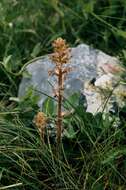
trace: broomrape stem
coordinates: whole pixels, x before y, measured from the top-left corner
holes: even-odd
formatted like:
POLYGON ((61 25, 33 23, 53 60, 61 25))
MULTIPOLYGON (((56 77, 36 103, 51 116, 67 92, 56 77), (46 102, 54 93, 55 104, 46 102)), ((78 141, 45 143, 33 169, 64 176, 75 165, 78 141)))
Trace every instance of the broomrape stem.
POLYGON ((62 85, 63 87, 62 80, 62 70, 60 67, 59 71, 58 82, 58 108, 57 113, 58 111, 57 118, 57 144, 60 144, 61 140, 62 126, 62 85))

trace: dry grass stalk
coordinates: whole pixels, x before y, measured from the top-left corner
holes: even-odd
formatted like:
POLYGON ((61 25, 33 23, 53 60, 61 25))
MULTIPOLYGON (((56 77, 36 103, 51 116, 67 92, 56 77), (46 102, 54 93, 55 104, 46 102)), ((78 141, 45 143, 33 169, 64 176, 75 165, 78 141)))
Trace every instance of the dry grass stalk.
POLYGON ((51 59, 55 65, 54 69, 50 71, 49 70, 49 75, 55 75, 57 78, 57 87, 53 90, 55 91, 55 95, 57 98, 58 103, 57 110, 57 120, 56 124, 57 130, 57 144, 60 144, 61 140, 62 126, 62 103, 63 97, 64 85, 64 81, 66 77, 66 74, 70 72, 71 70, 71 68, 65 65, 68 63, 68 62, 70 58, 70 49, 67 44, 66 41, 61 38, 59 38, 55 40, 52 45, 54 49, 54 53, 51 55, 51 59))

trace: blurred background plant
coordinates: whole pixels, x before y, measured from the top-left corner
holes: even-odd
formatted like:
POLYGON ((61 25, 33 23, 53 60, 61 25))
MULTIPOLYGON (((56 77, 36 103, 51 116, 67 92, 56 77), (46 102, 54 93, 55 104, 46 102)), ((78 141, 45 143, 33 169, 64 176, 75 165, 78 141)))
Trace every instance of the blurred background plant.
MULTIPOLYGON (((67 40, 71 47, 81 43, 86 43, 111 55, 118 56, 126 67, 126 33, 125 29, 126 23, 126 2, 123 0, 101 0, 103 1, 93 0, 89 1, 85 0, 62 1, 54 0, 33 0, 29 1, 23 0, 1 0, 0 3, 0 94, 0 189, 26 190, 53 189, 101 190, 109 189, 114 190, 125 190, 126 186, 126 145, 125 141, 126 137, 126 122, 125 118, 126 112, 126 106, 117 110, 116 114, 107 114, 102 119, 102 112, 94 116, 90 113, 86 113, 79 100, 80 95, 76 94, 72 95, 64 104, 68 111, 74 108, 74 113, 64 118, 63 123, 65 127, 61 155, 58 160, 55 153, 55 143, 51 137, 47 138, 48 145, 42 144, 38 133, 32 121, 35 115, 39 110, 37 103, 39 97, 34 96, 30 88, 27 95, 20 100, 11 98, 17 96, 19 82, 21 78, 20 71, 24 64, 37 56, 41 56, 52 52, 51 44, 53 40, 60 36, 67 40), (118 127, 114 127, 114 122, 118 117, 122 119, 118 127)), ((51 125, 53 126, 56 114, 54 105, 52 99, 47 99, 44 104, 43 111, 52 121, 51 125)), ((125 83, 125 74, 123 81, 125 83)))

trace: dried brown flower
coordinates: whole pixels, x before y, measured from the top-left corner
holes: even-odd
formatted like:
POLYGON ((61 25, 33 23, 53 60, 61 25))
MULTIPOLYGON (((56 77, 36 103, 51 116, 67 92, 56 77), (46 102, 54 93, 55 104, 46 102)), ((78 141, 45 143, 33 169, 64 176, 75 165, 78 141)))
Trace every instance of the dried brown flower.
POLYGON ((52 61, 58 66, 60 66, 60 65, 68 63, 68 62, 70 58, 70 50, 67 44, 66 45, 66 41, 61 38, 59 38, 55 40, 52 45, 54 49, 54 52, 51 56, 52 61))
POLYGON ((59 51, 60 52, 62 50, 66 50, 68 48, 68 44, 66 44, 66 40, 65 40, 60 37, 58 38, 53 42, 52 46, 54 47, 54 51, 56 52, 59 51))
POLYGON ((39 129, 44 127, 46 125, 47 119, 44 113, 42 112, 38 112, 37 115, 36 115, 34 120, 35 124, 39 129))
POLYGON ((44 143, 44 137, 45 129, 47 122, 47 118, 43 112, 38 112, 34 119, 34 122, 40 133, 41 138, 44 143))

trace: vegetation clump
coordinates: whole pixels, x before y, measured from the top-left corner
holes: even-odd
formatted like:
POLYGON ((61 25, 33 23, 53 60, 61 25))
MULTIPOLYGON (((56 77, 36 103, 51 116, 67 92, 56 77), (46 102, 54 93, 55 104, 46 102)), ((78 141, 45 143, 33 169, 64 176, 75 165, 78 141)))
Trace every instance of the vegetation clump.
MULTIPOLYGON (((76 1, 34 0, 28 1, 24 0, 20 1, 16 0, 1 0, 0 3, 0 96, 0 190, 37 190, 41 189, 46 190, 126 190, 126 103, 123 107, 117 106, 115 101, 116 111, 104 114, 101 112, 94 114, 88 113, 82 105, 82 100, 79 93, 72 94, 67 100, 63 99, 64 81, 67 73, 71 71, 69 65, 70 51, 65 39, 73 46, 82 43, 86 43, 109 54, 120 57, 125 69, 126 65, 126 33, 125 29, 126 23, 126 1, 112 0, 101 1, 95 0, 90 1, 82 0, 76 1), (22 71, 24 70, 24 64, 37 57, 52 52, 51 44, 54 39, 56 39, 53 44, 54 52, 51 57, 55 68, 48 74, 54 74, 57 79, 57 84, 54 89, 58 105, 57 110, 52 99, 47 98, 43 105, 43 110, 39 109, 37 104, 38 100, 31 88, 22 99, 16 98, 18 93, 18 88, 21 78, 22 71), (58 158, 56 153, 55 144, 46 132, 48 117, 51 122, 49 127, 56 128, 57 132, 57 142, 61 144, 60 156, 58 158), (64 114, 61 106, 65 107, 65 111, 75 110, 63 117, 64 114), (48 143, 42 143, 46 135, 48 143), (32 120, 35 116, 35 120, 36 128, 32 120), (119 119, 119 124, 115 126, 115 122, 119 119), (61 142, 61 130, 64 135, 61 142), (58 35, 63 37, 57 39, 58 35)), ((126 90, 121 88, 126 84, 126 77, 124 71, 122 78, 120 88, 115 93, 122 97, 125 103, 126 95, 126 90)), ((114 73, 123 72, 118 68, 107 68, 114 73)), ((27 75, 27 73, 22 74, 27 75)))

